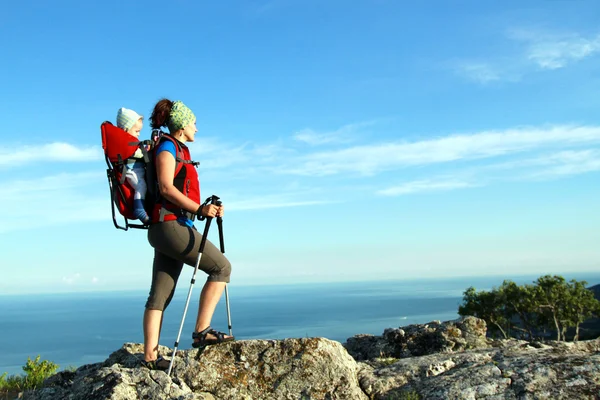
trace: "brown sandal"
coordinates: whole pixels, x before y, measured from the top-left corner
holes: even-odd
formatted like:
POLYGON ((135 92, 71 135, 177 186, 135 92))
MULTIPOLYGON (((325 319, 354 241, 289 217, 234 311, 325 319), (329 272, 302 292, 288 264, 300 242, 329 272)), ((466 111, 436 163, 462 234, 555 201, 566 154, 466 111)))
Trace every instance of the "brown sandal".
POLYGON ((192 338, 194 341, 191 346, 195 348, 205 347, 211 345, 228 342, 234 341, 235 339, 233 336, 225 337, 225 333, 217 331, 213 329, 210 326, 204 330, 200 332, 192 332, 192 338), (214 338, 206 338, 209 334, 214 336, 214 338))
POLYGON ((170 362, 162 357, 163 356, 159 356, 156 360, 148 361, 142 360, 141 362, 142 366, 143 366, 151 370, 156 370, 165 371, 169 368, 170 362))

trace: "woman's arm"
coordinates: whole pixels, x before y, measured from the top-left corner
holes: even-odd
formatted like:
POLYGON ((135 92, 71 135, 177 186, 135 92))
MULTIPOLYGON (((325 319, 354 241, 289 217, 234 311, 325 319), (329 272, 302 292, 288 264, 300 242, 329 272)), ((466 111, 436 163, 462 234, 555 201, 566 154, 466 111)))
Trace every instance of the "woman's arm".
MULTIPOLYGON (((159 192, 166 200, 187 211, 196 214, 200 205, 187 197, 173 185, 176 164, 176 160, 169 151, 161 151, 156 158, 156 168, 159 192)), ((222 216, 224 212, 223 207, 211 204, 202 209, 202 215, 210 217, 222 216)))
POLYGON ((161 151, 156 158, 156 168, 159 192, 168 201, 181 208, 192 213, 196 213, 200 205, 187 197, 173 185, 176 163, 174 156, 168 151, 161 151))

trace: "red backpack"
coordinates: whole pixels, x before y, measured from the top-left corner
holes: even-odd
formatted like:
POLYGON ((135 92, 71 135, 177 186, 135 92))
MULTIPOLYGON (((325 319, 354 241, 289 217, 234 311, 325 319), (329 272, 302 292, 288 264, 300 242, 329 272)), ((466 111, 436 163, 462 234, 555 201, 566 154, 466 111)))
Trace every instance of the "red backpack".
MULTIPOLYGON (((124 169, 126 164, 135 160, 132 155, 141 148, 146 169, 146 181, 148 190, 146 196, 147 203, 154 198, 155 188, 154 168, 152 168, 152 158, 149 153, 153 148, 156 141, 153 134, 153 139, 141 141, 110 122, 106 121, 101 124, 102 145, 107 165, 107 176, 110 190, 113 222, 116 228, 126 230, 130 228, 147 229, 148 225, 130 223, 129 220, 135 220, 133 213, 133 202, 134 190, 125 178, 124 169), (120 226, 116 220, 115 206, 125 220, 125 226, 120 226)), ((147 204, 144 208, 150 209, 147 204)))
POLYGON ((158 190, 154 165, 154 150, 163 134, 174 143, 176 148, 176 160, 175 177, 177 175, 185 163, 200 164, 196 162, 185 160, 181 146, 158 128, 152 131, 151 140, 138 141, 138 139, 108 121, 101 123, 102 145, 107 165, 107 175, 111 199, 111 209, 113 221, 116 228, 126 230, 130 228, 147 229, 149 224, 132 223, 128 220, 136 220, 133 213, 133 199, 135 192, 123 173, 126 163, 141 160, 132 156, 139 148, 142 152, 145 169, 145 176, 147 191, 144 207, 148 215, 152 215, 153 208, 158 198, 158 190), (125 219, 125 226, 120 226, 117 222, 116 218, 115 205, 117 210, 125 219))

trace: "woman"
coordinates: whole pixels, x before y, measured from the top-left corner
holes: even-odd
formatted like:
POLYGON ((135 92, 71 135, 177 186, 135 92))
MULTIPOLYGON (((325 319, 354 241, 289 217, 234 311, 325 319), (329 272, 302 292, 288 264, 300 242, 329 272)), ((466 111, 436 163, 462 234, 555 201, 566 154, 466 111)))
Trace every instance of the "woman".
MULTIPOLYGON (((145 308, 143 321, 144 337, 144 365, 152 369, 168 369, 169 362, 158 355, 158 345, 164 312, 173 297, 177 281, 184 263, 195 267, 202 235, 193 227, 193 217, 223 217, 224 207, 211 204, 201 207, 200 191, 196 165, 192 160, 185 142, 193 142, 197 130, 195 117, 192 111, 180 101, 173 102, 167 99, 161 99, 155 106, 150 119, 152 128, 157 129, 166 126, 170 133, 162 136, 156 148, 155 161, 159 197, 152 211, 152 222, 148 231, 148 239, 154 250, 154 257, 151 289, 145 308)), ((235 340, 232 336, 213 330, 210 325, 215 308, 230 277, 231 267, 229 260, 207 239, 199 268, 208 274, 208 278, 201 292, 192 346, 197 347, 235 340)))

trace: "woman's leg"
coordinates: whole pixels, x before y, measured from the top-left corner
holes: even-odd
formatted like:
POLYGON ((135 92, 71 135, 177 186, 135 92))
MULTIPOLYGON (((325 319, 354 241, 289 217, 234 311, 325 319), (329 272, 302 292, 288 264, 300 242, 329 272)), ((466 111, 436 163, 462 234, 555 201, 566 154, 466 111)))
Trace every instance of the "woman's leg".
POLYGON ((163 311, 161 310, 146 309, 144 313, 143 323, 144 339, 144 357, 145 361, 152 361, 158 359, 158 347, 161 327, 162 323, 163 311))
MULTIPOLYGON (((207 240, 201 260, 200 267, 209 273, 209 277, 202 290, 200 297, 197 320, 196 321, 196 332, 200 332, 209 327, 216 307, 221 297, 226 284, 230 281, 231 267, 229 262, 217 247, 207 240)), ((207 339, 215 339, 212 334, 208 334, 207 339)), ((225 335, 226 339, 230 335, 225 335)))
POLYGON ((145 308, 143 320, 144 342, 144 353, 145 361, 152 361, 157 359, 158 355, 158 347, 162 325, 164 311, 168 306, 173 296, 178 278, 181 272, 183 266, 183 262, 174 259, 156 250, 153 265, 152 283, 149 296, 145 308))
MULTIPOLYGON (((196 331, 201 331, 210 325, 216 306, 219 301, 226 284, 230 281, 231 264, 216 246, 207 240, 203 251, 199 268, 208 274, 208 279, 201 292, 196 325, 196 331)), ((150 228, 153 230, 149 234, 150 243, 157 249, 173 258, 180 260, 193 267, 196 263, 202 236, 198 231, 174 221, 169 221, 150 228)))
POLYGON ((195 329, 197 333, 210 326, 213 314, 222 294, 226 284, 225 282, 207 281, 202 290, 200 297, 198 313, 195 329))

